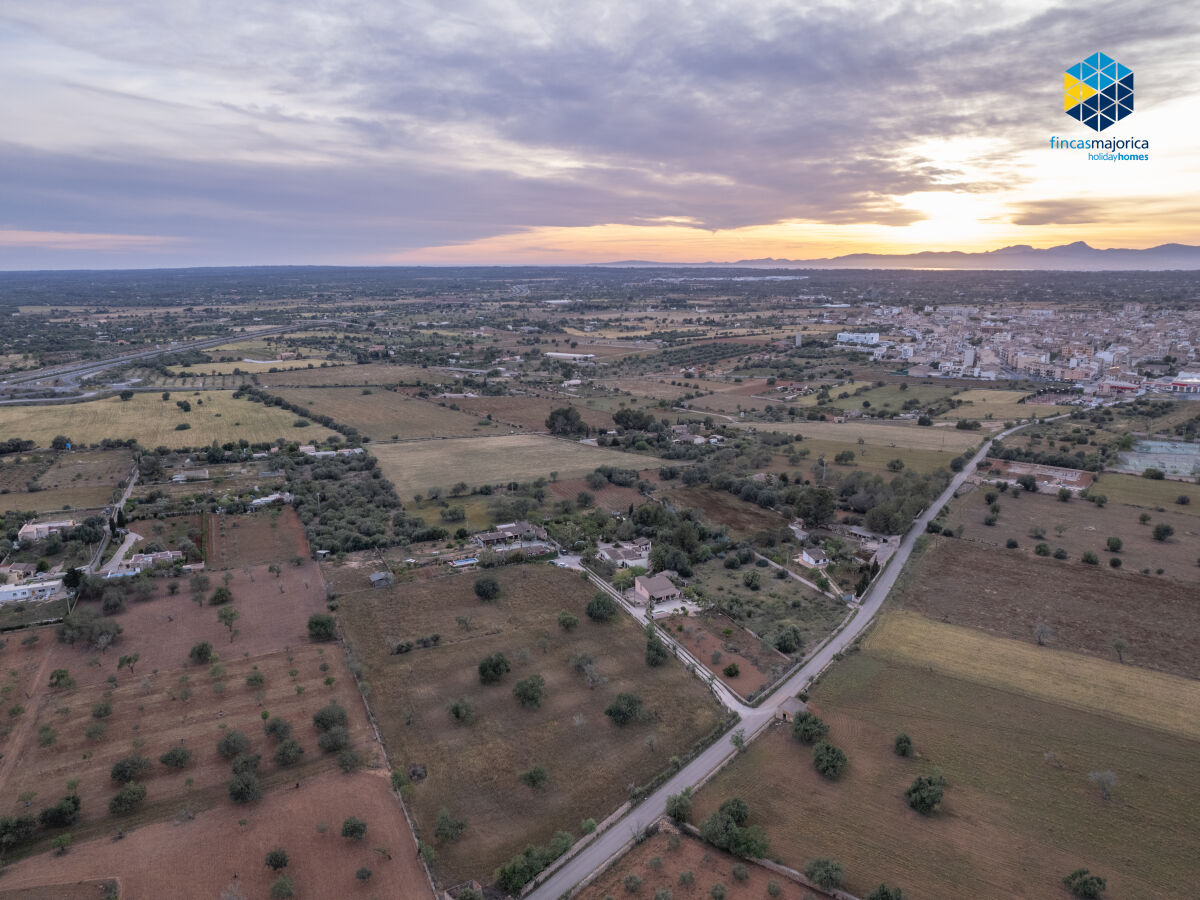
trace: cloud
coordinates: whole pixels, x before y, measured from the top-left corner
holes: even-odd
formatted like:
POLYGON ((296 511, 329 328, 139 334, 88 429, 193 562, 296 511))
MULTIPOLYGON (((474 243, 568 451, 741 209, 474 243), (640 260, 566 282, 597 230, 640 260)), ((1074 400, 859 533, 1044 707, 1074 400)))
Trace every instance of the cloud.
POLYGON ((1034 226, 1052 224, 1080 224, 1107 221, 1110 216, 1107 210, 1094 202, 1071 199, 1054 199, 1051 200, 1028 201, 1018 204, 1012 219, 1013 224, 1034 226))
MULTIPOLYGON (((291 2, 175 4, 144 0, 93 6, 66 0, 7 0, 0 15, 0 77, 20 86, 0 96, 7 145, 0 147, 5 220, 22 229, 163 234, 180 238, 179 259, 197 262, 334 260, 459 243, 531 229, 673 222, 708 231, 786 222, 905 227, 926 215, 903 200, 922 192, 993 193, 1029 177, 1003 160, 1044 128, 1063 127, 1055 95, 1063 66, 1099 48, 1109 48, 1139 73, 1138 103, 1151 105, 1185 89, 1196 28, 1183 4, 1165 5, 1151 17, 1127 3, 1097 2, 1082 17, 1075 6, 899 1, 871 5, 667 0, 641 5, 463 0, 449 13, 432 2, 299 4, 291 2), (971 167, 944 161, 938 143, 983 135, 990 146, 971 167)), ((1093 213, 1048 201, 1019 208, 1016 221, 1032 225, 1093 213)))

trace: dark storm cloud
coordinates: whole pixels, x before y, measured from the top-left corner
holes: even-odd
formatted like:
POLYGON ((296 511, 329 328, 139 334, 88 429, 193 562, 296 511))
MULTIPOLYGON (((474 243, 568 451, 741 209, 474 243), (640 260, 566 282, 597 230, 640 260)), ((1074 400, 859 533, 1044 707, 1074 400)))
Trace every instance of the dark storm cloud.
MULTIPOLYGON (((122 75, 78 89, 102 106, 109 97, 131 116, 131 134, 118 145, 109 135, 67 134, 52 152, 22 144, 22 127, 8 128, 0 154, 1 228, 171 235, 190 243, 169 252, 197 262, 329 260, 463 241, 541 225, 573 226, 686 217, 699 228, 718 229, 798 219, 829 223, 905 224, 919 217, 895 198, 914 191, 989 191, 1001 185, 969 180, 905 148, 960 136, 988 137, 1001 155, 1024 135, 1056 124, 1056 81, 1065 65, 1099 48, 1117 48, 1136 70, 1152 61, 1165 74, 1155 82, 1166 95, 1194 28, 1182 4, 1159 7, 1151 17, 1123 2, 1022 12, 988 3, 850 5, 807 9, 795 3, 517 4, 465 2, 449 14, 423 4, 210 3, 195 5, 129 2, 104 12, 59 2, 14 0, 0 12, 0 23, 73 55, 96 57, 122 75)), ((1024 223, 1071 221, 1069 204, 1020 211, 1024 223)), ((64 91, 81 78, 74 69, 53 88, 64 91)))

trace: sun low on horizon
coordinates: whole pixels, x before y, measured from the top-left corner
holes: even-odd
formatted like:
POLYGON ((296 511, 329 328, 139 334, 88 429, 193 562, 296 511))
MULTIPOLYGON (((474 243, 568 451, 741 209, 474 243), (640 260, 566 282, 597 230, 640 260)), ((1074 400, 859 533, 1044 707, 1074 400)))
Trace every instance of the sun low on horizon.
POLYGON ((328 4, 320 13, 274 1, 246 10, 223 4, 188 10, 136 1, 102 11, 56 1, 15 0, 0 10, 0 68, 11 88, 0 101, 7 128, 0 152, 0 269, 111 268, 276 264, 567 264, 646 260, 680 263, 753 259, 820 259, 856 253, 904 254, 928 250, 988 251, 1011 245, 1046 247, 1082 241, 1099 248, 1200 243, 1200 95, 1187 75, 1198 27, 1183 5, 1164 8, 1151 21, 1124 7, 1105 7, 1079 19, 1070 6, 1009 2, 983 8, 894 2, 866 11, 846 3, 805 10, 783 2, 630 5, 468 2, 449 13, 432 4, 328 4), (1109 68, 1126 80, 1104 87, 1109 68))

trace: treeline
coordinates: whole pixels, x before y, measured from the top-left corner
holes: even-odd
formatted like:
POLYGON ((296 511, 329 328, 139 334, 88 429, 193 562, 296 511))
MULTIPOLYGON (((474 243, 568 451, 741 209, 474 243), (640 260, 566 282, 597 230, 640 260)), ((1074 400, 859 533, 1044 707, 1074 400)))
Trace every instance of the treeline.
POLYGON ((348 441, 355 443, 364 443, 370 439, 360 434, 356 428, 339 423, 329 416, 315 413, 306 407, 289 401, 248 384, 243 384, 232 394, 235 399, 244 397, 252 402, 264 403, 264 405, 282 408, 317 423, 346 437, 348 441))

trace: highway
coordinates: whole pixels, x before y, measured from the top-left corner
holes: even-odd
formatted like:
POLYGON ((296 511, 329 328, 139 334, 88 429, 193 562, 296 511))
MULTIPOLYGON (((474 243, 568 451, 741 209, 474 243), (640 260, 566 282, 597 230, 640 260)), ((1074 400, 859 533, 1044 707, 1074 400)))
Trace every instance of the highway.
MULTIPOLYGON (((952 479, 941 495, 916 519, 888 564, 866 592, 855 615, 757 708, 747 705, 726 690, 717 691, 718 698, 742 717, 740 725, 747 743, 760 735, 773 718, 780 702, 799 693, 860 635, 878 613, 928 524, 961 486, 990 449, 992 441, 1005 437, 1024 426, 1016 426, 989 439, 952 479)), ((542 883, 527 895, 528 900, 557 900, 594 872, 602 868, 614 857, 623 852, 636 834, 664 815, 667 797, 699 783, 729 762, 737 754, 730 742, 722 738, 707 748, 644 801, 598 836, 576 855, 567 859, 542 883)), ((636 617, 644 621, 644 616, 634 612, 636 617)))

